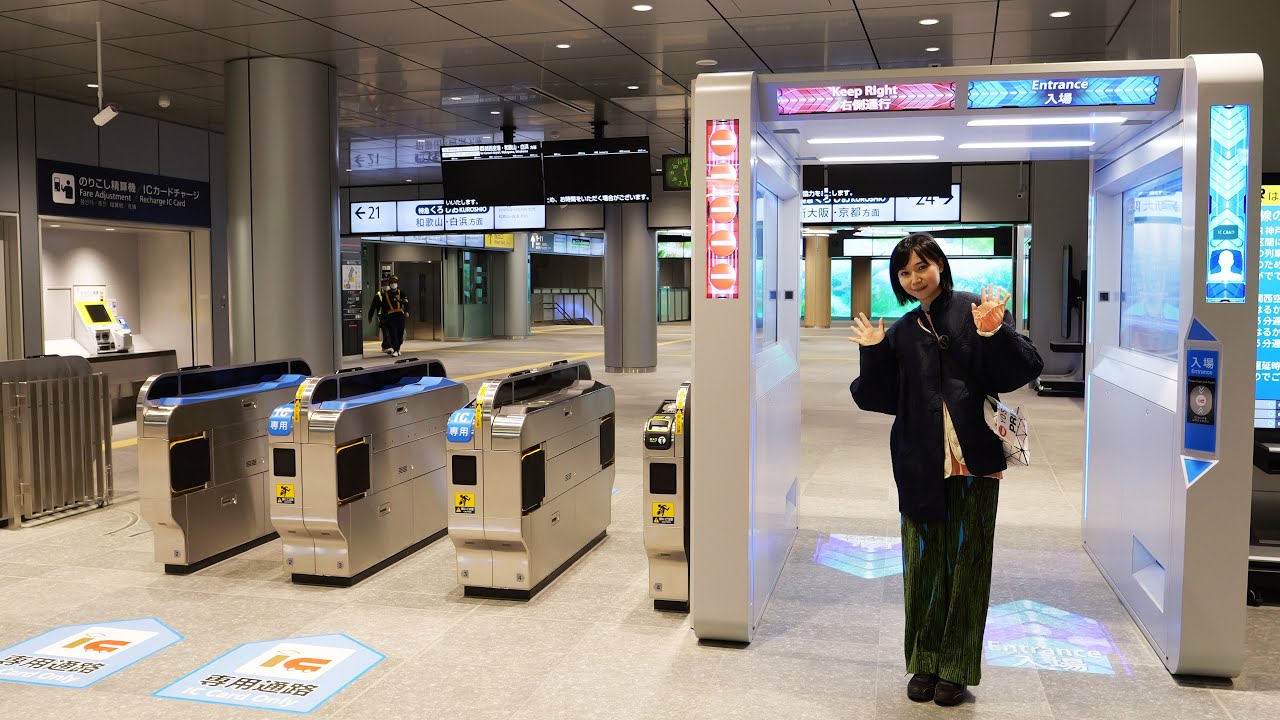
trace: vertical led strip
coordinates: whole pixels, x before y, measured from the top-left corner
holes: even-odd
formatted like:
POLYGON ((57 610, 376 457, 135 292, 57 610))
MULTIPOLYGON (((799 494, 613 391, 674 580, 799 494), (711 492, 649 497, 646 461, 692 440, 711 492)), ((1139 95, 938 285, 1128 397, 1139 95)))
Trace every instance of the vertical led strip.
POLYGON ((1210 209, 1208 222, 1206 300, 1212 303, 1245 303, 1248 250, 1247 206, 1250 146, 1248 105, 1213 105, 1210 109, 1210 156, 1209 179, 1210 209))
POLYGON ((707 206, 706 229, 706 298, 711 299, 735 299, 739 297, 738 257, 739 253, 739 164, 738 119, 728 120, 708 120, 706 130, 706 198, 707 206))

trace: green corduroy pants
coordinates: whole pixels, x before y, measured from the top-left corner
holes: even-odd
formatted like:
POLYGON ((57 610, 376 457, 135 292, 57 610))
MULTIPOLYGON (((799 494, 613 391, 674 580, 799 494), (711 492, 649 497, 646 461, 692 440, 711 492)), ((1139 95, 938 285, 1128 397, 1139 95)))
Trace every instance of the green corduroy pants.
POLYGON ((990 594, 994 534, 1000 481, 991 478, 957 477, 946 478, 948 515, 944 523, 917 523, 903 515, 901 529, 903 556, 906 627, 904 644, 907 672, 911 674, 937 674, 943 680, 966 685, 978 685, 981 679, 982 645, 990 594))

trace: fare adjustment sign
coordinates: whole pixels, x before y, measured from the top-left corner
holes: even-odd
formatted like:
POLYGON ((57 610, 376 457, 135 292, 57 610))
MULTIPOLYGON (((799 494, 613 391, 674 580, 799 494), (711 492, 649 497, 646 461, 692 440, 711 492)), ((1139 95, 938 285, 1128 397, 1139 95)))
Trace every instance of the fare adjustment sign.
POLYGON ((38 159, 37 170, 39 186, 38 210, 41 215, 197 227, 210 227, 210 185, 204 182, 38 159))

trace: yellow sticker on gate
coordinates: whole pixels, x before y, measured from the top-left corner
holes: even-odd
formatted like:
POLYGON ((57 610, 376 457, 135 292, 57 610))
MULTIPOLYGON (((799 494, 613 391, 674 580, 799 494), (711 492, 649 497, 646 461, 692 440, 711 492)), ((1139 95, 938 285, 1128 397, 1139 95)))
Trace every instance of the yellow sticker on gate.
POLYGON ((276 490, 275 495, 275 502, 278 504, 286 504, 291 505, 296 504, 296 486, 293 484, 285 484, 279 483, 275 485, 276 490))
POLYGON ((679 390, 677 395, 675 416, 674 421, 674 430, 675 434, 684 434, 684 410, 687 400, 688 388, 683 386, 679 390))
POLYGON ((675 525, 675 508, 674 503, 668 502, 652 502, 652 524, 675 525))
POLYGON ((454 510, 455 514, 475 514, 475 493, 455 493, 455 499, 454 510))
POLYGON ((487 387, 482 385, 477 394, 475 406, 474 431, 478 434, 481 429, 483 413, 483 405, 486 393, 487 387))

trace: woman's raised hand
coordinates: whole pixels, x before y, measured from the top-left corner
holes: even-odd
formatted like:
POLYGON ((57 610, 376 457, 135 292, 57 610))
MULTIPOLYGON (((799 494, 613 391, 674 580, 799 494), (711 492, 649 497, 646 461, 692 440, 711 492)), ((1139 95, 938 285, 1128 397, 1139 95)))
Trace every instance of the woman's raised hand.
POLYGON ((880 319, 878 325, 873 325, 864 313, 859 313, 858 317, 854 318, 851 328, 853 335, 847 338, 863 347, 876 345, 883 341, 886 335, 883 318, 880 319))
POLYGON ((1006 304, 1013 295, 1004 289, 992 284, 981 289, 980 298, 980 304, 971 304, 971 309, 977 329, 985 333, 990 333, 999 329, 1003 320, 1006 304))

